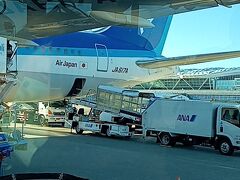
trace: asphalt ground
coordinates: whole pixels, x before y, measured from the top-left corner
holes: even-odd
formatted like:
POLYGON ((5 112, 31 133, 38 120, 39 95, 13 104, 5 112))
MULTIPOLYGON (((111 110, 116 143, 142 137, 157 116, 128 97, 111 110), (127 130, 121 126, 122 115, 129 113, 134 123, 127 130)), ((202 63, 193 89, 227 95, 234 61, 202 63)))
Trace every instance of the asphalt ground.
POLYGON ((211 148, 198 146, 192 147, 184 147, 179 144, 174 147, 165 147, 155 143, 155 138, 142 139, 138 135, 130 139, 120 138, 109 138, 99 135, 94 135, 90 133, 86 133, 83 135, 78 135, 70 133, 70 129, 61 128, 39 127, 35 125, 27 125, 24 129, 24 139, 28 142, 28 146, 26 150, 15 150, 10 159, 6 159, 3 164, 5 175, 14 173, 41 172, 60 172, 67 173, 95 180, 107 180, 134 179, 138 180, 159 179, 173 180, 177 179, 186 180, 190 180, 194 179, 201 180, 208 179, 219 180, 223 179, 232 180, 240 180, 240 152, 235 152, 232 157, 220 155, 219 152, 211 148))

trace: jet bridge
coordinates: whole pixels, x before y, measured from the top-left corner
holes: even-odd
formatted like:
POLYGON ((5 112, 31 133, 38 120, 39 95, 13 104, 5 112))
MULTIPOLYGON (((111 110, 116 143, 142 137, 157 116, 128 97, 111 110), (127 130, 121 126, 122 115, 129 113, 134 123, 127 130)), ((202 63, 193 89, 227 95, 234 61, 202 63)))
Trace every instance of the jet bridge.
POLYGON ((0 37, 0 102, 2 102, 2 101, 16 81, 17 65, 17 43, 13 41, 8 41, 6 38, 0 37))

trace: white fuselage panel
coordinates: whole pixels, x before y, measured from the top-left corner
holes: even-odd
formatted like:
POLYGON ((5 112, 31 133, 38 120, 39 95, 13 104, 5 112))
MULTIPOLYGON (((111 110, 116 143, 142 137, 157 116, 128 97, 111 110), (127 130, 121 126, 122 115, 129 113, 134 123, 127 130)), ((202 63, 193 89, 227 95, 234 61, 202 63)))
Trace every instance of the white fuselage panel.
POLYGON ((89 56, 64 56, 28 55, 18 55, 17 60, 17 72, 18 72, 16 85, 9 91, 4 100, 5 102, 14 101, 35 101, 52 100, 63 99, 70 91, 76 78, 82 78, 86 80, 81 93, 83 95, 87 93, 89 89, 97 89, 98 84, 110 84, 122 87, 133 86, 140 83, 155 80, 162 76, 167 76, 176 73, 176 68, 167 68, 155 70, 149 70, 138 67, 135 63, 140 58, 113 57, 109 57, 108 65, 106 71, 99 70, 97 57, 89 56))

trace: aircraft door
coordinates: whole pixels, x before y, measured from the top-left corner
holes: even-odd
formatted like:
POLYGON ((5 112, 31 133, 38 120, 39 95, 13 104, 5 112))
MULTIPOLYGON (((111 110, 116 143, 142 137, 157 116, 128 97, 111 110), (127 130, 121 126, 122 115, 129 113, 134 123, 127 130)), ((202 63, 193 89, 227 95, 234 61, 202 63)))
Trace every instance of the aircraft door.
POLYGON ((105 45, 101 44, 95 44, 97 55, 97 71, 101 71, 106 72, 108 71, 109 61, 108 53, 107 48, 105 45))

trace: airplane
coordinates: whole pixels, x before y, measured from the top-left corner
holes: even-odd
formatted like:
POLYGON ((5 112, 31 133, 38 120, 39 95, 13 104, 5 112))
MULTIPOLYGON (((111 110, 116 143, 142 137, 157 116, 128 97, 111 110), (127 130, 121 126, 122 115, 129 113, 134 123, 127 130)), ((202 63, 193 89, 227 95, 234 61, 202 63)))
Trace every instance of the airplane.
POLYGON ((112 26, 95 30, 95 32, 89 31, 78 32, 38 39, 32 41, 39 46, 27 47, 19 47, 16 52, 14 49, 9 62, 7 48, 8 47, 6 38, 2 38, 0 42, 0 59, 2 59, 0 66, 0 101, 5 102, 20 101, 25 102, 58 100, 78 95, 86 95, 91 90, 96 90, 99 84, 105 84, 123 87, 131 87, 138 84, 155 80, 162 76, 168 77, 178 72, 178 65, 199 63, 218 60, 240 57, 240 51, 205 54, 176 57, 163 57, 162 53, 171 22, 173 16, 166 16, 152 19, 151 22, 154 26, 151 28, 133 27, 124 27, 112 26))
POLYGON ((91 29, 116 25, 123 26, 152 28, 154 25, 148 19, 182 13, 220 6, 219 5, 229 8, 233 5, 240 3, 240 0, 161 0, 92 0, 0 0, 0 36, 5 37, 9 39, 18 41, 18 45, 37 45, 28 40, 56 35, 63 34, 91 29))

